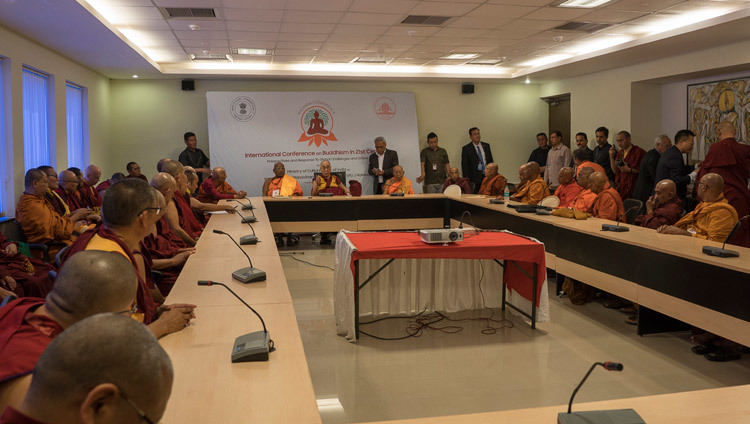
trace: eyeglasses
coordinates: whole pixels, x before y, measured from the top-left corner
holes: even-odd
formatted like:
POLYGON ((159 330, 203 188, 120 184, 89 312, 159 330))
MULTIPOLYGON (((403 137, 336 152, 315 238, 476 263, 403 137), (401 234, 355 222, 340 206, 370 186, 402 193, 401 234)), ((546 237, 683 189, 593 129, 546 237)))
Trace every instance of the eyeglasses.
POLYGON ((155 210, 156 212, 156 214, 160 214, 163 209, 163 207, 159 206, 155 206, 157 207, 150 207, 144 208, 143 212, 150 210, 155 210))
POLYGON ((138 415, 140 419, 148 424, 155 424, 155 422, 150 419, 143 410, 142 410, 132 401, 120 390, 119 394, 121 398, 127 402, 138 415))
POLYGON ((118 315, 131 315, 135 314, 138 310, 138 306, 137 301, 134 300, 132 304, 130 309, 117 312, 118 315))

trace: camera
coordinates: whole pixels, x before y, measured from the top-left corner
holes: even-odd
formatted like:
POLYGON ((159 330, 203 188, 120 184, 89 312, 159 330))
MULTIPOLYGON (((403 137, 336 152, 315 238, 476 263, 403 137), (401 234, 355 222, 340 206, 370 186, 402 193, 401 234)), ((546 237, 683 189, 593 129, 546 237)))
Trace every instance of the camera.
POLYGON ((623 159, 618 159, 615 161, 615 165, 619 167, 626 165, 623 159))

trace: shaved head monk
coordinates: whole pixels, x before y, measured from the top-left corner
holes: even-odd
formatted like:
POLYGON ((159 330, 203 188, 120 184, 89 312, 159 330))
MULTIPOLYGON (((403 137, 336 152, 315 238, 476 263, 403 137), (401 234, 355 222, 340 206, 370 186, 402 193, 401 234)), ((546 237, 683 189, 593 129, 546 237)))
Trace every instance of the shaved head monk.
POLYGON ((558 181, 559 185, 554 194, 560 199, 559 207, 566 208, 571 207, 575 199, 583 189, 574 179, 574 170, 570 167, 562 167, 558 174, 558 181))
POLYGON ((100 198, 102 198, 107 189, 113 184, 127 177, 123 173, 117 172, 112 175, 109 179, 102 182, 96 186, 96 190, 98 193, 100 198))
MULTIPOLYGON (((162 172, 154 176, 151 181, 151 186, 161 193, 165 200, 165 213, 157 224, 158 233, 180 247, 194 246, 196 243, 196 239, 186 232, 180 225, 179 215, 176 206, 173 201, 174 196, 177 190, 178 186, 176 179, 170 173, 162 172), (176 237, 176 241, 173 237, 176 237)), ((180 183, 185 184, 188 179, 183 172, 179 172, 180 183)), ((171 161, 169 163, 175 163, 182 166, 179 162, 171 161)), ((163 168, 167 169, 167 165, 163 168)))
POLYGON ((45 298, 21 298, 11 302, 0 310, 0 355, 3 359, 0 363, 0 409, 9 406, 19 407, 31 379, 30 375, 39 357, 50 342, 66 328, 87 317, 103 312, 129 313, 135 304, 137 277, 133 268, 124 257, 110 252, 94 251, 84 251, 72 256, 61 269, 53 289, 45 298))
POLYGON ((82 184, 79 190, 81 202, 81 206, 90 208, 98 213, 101 206, 101 198, 95 188, 97 183, 101 177, 101 169, 97 166, 92 164, 87 167, 83 179, 82 184))
POLYGON ((625 212, 623 204, 619 194, 616 190, 609 186, 606 174, 598 172, 594 172, 589 177, 588 182, 589 188, 596 196, 591 207, 590 212, 594 217, 616 221, 622 218, 625 212))
POLYGON ((57 173, 53 167, 45 165, 37 167, 37 169, 45 173, 48 179, 48 188, 45 197, 59 215, 65 216, 70 214, 70 210, 65 201, 54 191, 59 188, 59 179, 57 173))
POLYGON ((158 192, 140 179, 125 179, 112 186, 104 196, 102 210, 102 225, 81 234, 73 245, 63 254, 63 263, 74 253, 84 250, 99 250, 115 252, 127 258, 137 272, 139 281, 137 296, 138 306, 137 314, 158 338, 186 327, 193 316, 194 305, 164 305, 157 307, 155 301, 162 301, 162 296, 154 284, 149 263, 141 252, 141 241, 152 231, 153 227, 163 214, 163 207, 159 205, 158 192))
POLYGON ((449 169, 448 178, 445 180, 442 191, 444 192, 448 186, 453 185, 458 185, 461 189, 462 194, 470 194, 471 192, 469 181, 467 178, 461 178, 459 170, 457 167, 452 167, 449 169))
POLYGON ((78 193, 78 180, 74 172, 69 170, 65 170, 60 172, 58 179, 58 187, 54 191, 65 203, 67 206, 67 213, 69 214, 74 211, 82 208, 80 197, 80 193, 78 193))
POLYGON ((163 169, 164 164, 172 160, 168 158, 163 158, 158 161, 156 166, 157 170, 157 172, 165 172, 163 169))
POLYGON ((718 173, 708 173, 702 177, 696 189, 698 197, 702 200, 693 211, 684 216, 672 226, 667 224, 657 229, 658 233, 690 236, 720 242, 724 241, 738 220, 738 215, 736 211, 729 203, 723 194, 724 180, 718 173))
POLYGON ((242 190, 236 191, 227 181, 227 171, 221 167, 216 167, 211 172, 211 176, 207 178, 201 185, 201 189, 197 197, 202 203, 216 203, 222 199, 244 199, 248 193, 242 190))
POLYGON ((274 177, 265 179, 262 193, 265 196, 303 196, 304 194, 297 180, 285 172, 285 166, 281 161, 274 164, 273 173, 274 171, 274 177))
POLYGON ((25 423, 154 423, 159 422, 162 417, 171 393, 174 374, 170 359, 154 337, 144 327, 133 320, 116 314, 109 313, 95 315, 73 325, 56 338, 47 348, 35 367, 32 381, 26 396, 18 410, 9 408, 3 414, 0 422, 25 423))
POLYGON ((503 175, 498 172, 498 165, 494 163, 490 163, 486 165, 485 171, 485 175, 482 181, 478 194, 483 195, 496 197, 499 196, 503 196, 507 181, 503 175))
POLYGON ((411 181, 404 176, 404 171, 403 167, 399 165, 395 165, 393 168, 393 177, 387 180, 383 185, 383 195, 388 195, 394 193, 414 194, 411 181))
POLYGON ((656 183, 654 195, 650 196, 646 203, 646 214, 637 216, 634 222, 635 225, 656 229, 664 225, 673 225, 680 219, 683 210, 682 205, 682 200, 676 195, 676 186, 672 180, 666 179, 656 183))
POLYGON ((523 174, 523 183, 517 188, 516 193, 510 198, 522 203, 536 205, 544 198, 549 196, 549 189, 546 183, 540 174, 540 168, 537 162, 529 162, 521 167, 518 174, 523 174))
POLYGON ((583 167, 579 169, 577 182, 582 188, 582 189, 573 201, 572 208, 582 212, 587 212, 590 210, 596 196, 589 188, 589 176, 595 172, 593 168, 589 167, 583 167))
POLYGON ((621 199, 631 199, 642 161, 646 154, 645 150, 632 144, 630 132, 626 131, 617 132, 616 141, 621 150, 616 150, 614 146, 609 150, 610 160, 610 166, 615 175, 615 182, 621 199))

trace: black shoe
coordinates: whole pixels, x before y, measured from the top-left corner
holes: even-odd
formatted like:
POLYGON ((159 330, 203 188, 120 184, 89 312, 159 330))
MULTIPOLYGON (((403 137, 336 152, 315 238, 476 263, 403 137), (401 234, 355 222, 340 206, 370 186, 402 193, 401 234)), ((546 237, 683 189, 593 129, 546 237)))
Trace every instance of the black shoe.
POLYGON ((733 351, 720 349, 710 353, 705 354, 704 357, 710 361, 719 362, 725 362, 734 360, 738 360, 741 358, 741 354, 737 351, 733 351))
POLYGON ((713 344, 707 344, 705 345, 702 344, 694 346, 691 349, 692 352, 698 355, 703 355, 710 354, 718 350, 717 346, 713 344))
POLYGON ((320 242, 321 245, 331 245, 332 243, 330 236, 326 235, 324 236, 322 236, 320 242))
POLYGON ((284 242, 283 237, 279 236, 274 236, 277 248, 285 247, 284 246, 284 242))
POLYGON ((292 235, 287 236, 287 245, 290 246, 296 246, 299 244, 300 240, 298 236, 296 235, 290 234, 292 235))

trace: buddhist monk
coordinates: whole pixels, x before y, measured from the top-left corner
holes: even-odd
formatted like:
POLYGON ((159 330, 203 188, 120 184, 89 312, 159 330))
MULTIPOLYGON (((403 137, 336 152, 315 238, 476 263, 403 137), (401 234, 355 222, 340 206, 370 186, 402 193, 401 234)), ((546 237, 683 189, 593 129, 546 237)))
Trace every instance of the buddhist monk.
POLYGON ((150 268, 150 262, 140 250, 141 241, 152 232, 153 227, 163 214, 163 209, 159 204, 158 192, 140 179, 125 179, 112 186, 104 196, 102 210, 102 225, 83 233, 65 253, 63 263, 72 255, 81 250, 100 250, 116 252, 126 257, 137 271, 139 282, 137 294, 137 309, 136 316, 149 326, 150 330, 158 337, 177 331, 185 327, 194 316, 193 311, 196 305, 164 305, 156 307, 155 299, 161 296, 153 281, 150 268))
MULTIPOLYGON (((151 185, 164 196, 165 202, 165 212, 157 225, 160 229, 159 234, 168 238, 173 236, 183 243, 180 247, 195 246, 196 242, 195 238, 191 237, 180 225, 177 207, 173 201, 174 195, 177 189, 177 183, 174 177, 167 173, 163 172, 154 176, 151 181, 151 185)), ((183 173, 181 177, 187 180, 183 173)))
POLYGON ((96 190, 101 199, 108 188, 113 184, 120 180, 125 178, 125 174, 117 172, 113 174, 110 179, 103 182, 96 186, 96 190))
POLYGON ((227 176, 225 168, 218 167, 213 169, 210 177, 208 178, 201 184, 200 191, 197 196, 198 200, 205 203, 216 203, 222 199, 241 199, 246 197, 247 193, 244 191, 235 191, 233 187, 226 181, 227 176))
POLYGON ((383 194, 387 195, 395 193, 414 194, 411 181, 404 176, 403 166, 397 165, 393 167, 393 177, 387 180, 383 185, 383 194))
POLYGON ((157 172, 164 172, 162 167, 164 167, 162 166, 171 160, 172 159, 167 158, 163 158, 158 161, 156 166, 157 170, 157 172))
POLYGON ((95 188, 97 183, 101 177, 101 169, 97 166, 92 164, 87 167, 83 180, 79 189, 82 207, 88 207, 98 213, 101 206, 101 198, 95 188))
POLYGON ((524 174, 523 178, 524 182, 517 190, 515 194, 510 198, 522 203, 536 205, 544 198, 549 196, 549 188, 540 175, 540 168, 537 162, 529 162, 523 166, 519 172, 524 174))
POLYGON ((61 269, 53 289, 45 298, 23 298, 12 301, 0 310, 0 355, 3 359, 0 363, 0 409, 9 406, 19 407, 31 380, 30 374, 46 346, 67 327, 89 316, 103 312, 129 313, 135 303, 137 279, 134 269, 122 256, 108 252, 86 251, 72 256, 61 269))
POLYGON ((18 297, 33 297, 44 298, 52 288, 54 283, 53 279, 50 277, 49 272, 56 269, 53 266, 38 259, 32 258, 28 258, 23 254, 19 252, 17 243, 9 241, 4 235, 0 234, 0 287, 8 290, 18 297))
POLYGON ((559 207, 566 208, 571 207, 578 194, 584 189, 574 180, 574 172, 573 168, 567 167, 560 168, 558 175, 558 179, 559 185, 554 194, 556 196, 560 199, 559 207))
POLYGON ((606 173, 603 167, 597 163, 591 161, 591 151, 585 148, 580 149, 576 149, 573 153, 573 159, 576 171, 576 177, 580 171, 584 167, 588 167, 593 169, 593 172, 599 172, 606 173))
POLYGON ((141 173, 141 169, 138 163, 134 162, 130 162, 126 165, 126 169, 128 173, 129 174, 125 177, 128 178, 137 178, 141 179, 145 181, 148 181, 147 177, 141 173))
POLYGON ((589 188, 589 176, 595 172, 593 168, 589 167, 583 167, 579 169, 577 182, 582 188, 582 189, 573 201, 572 208, 582 212, 588 212, 591 208, 596 196, 589 188))
POLYGON ((274 166, 273 171, 275 176, 265 180, 262 192, 266 196, 303 196, 304 194, 298 182, 295 178, 288 175, 285 171, 284 163, 278 162, 274 166))
POLYGON ((673 225, 664 225, 658 228, 658 232, 664 234, 683 235, 720 242, 724 241, 738 220, 738 214, 725 197, 723 193, 724 187, 724 180, 719 174, 713 173, 704 174, 696 189, 698 197, 701 201, 692 212, 688 213, 673 225))
POLYGON ((65 170, 59 173, 58 187, 53 190, 59 198, 63 200, 67 206, 66 210, 68 214, 74 211, 85 207, 82 206, 78 189, 78 180, 74 172, 69 170, 65 170))
POLYGON ((75 167, 69 167, 68 170, 74 173, 76 177, 77 181, 77 185, 76 189, 78 190, 82 187, 83 183, 83 178, 84 178, 83 174, 79 168, 75 167))
POLYGON ((173 383, 173 370, 169 358, 154 337, 144 327, 133 320, 116 314, 109 313, 92 316, 69 327, 52 342, 41 356, 33 373, 33 378, 27 394, 20 407, 5 409, 0 421, 6 423, 159 423, 167 404, 173 383))
POLYGON ((624 207, 622 201, 618 192, 611 187, 606 188, 608 181, 605 173, 594 172, 589 177, 588 187, 596 196, 589 211, 594 217, 616 221, 624 217, 624 207))
POLYGON ((311 195, 316 196, 320 193, 331 193, 336 196, 345 195, 350 195, 349 191, 337 175, 331 174, 331 165, 329 161, 323 160, 320 165, 320 175, 316 176, 313 182, 311 195))
POLYGON ((615 175, 615 182, 617 186, 617 191, 622 199, 628 199, 632 197, 641 163, 646 154, 645 150, 632 144, 631 136, 628 131, 619 131, 616 137, 616 141, 621 150, 617 151, 614 146, 609 150, 610 160, 610 166, 615 175))
POLYGON ((649 228, 656 229, 664 225, 673 225, 679 220, 682 214, 682 201, 676 194, 676 186, 672 180, 666 179, 656 183, 654 195, 650 196, 645 204, 646 208, 646 214, 637 216, 634 223, 636 225, 649 228))
POLYGON ((505 177, 498 172, 498 165, 494 163, 490 163, 486 165, 485 171, 485 175, 482 181, 478 194, 483 195, 496 197, 499 196, 503 196, 507 181, 505 177))
MULTIPOLYGON (((734 207, 739 217, 750 215, 750 189, 748 189, 748 179, 750 179, 750 145, 738 143, 735 138, 736 132, 735 126, 730 121, 723 121, 717 127, 717 137, 719 141, 711 145, 698 174, 698 179, 708 173, 715 173, 723 177, 724 183, 724 189, 723 193, 730 205, 734 207)), ((736 245, 750 247, 750 222, 744 221, 730 242, 736 245)))
POLYGON ((461 189, 461 194, 470 194, 471 192, 470 184, 468 179, 460 177, 459 169, 456 167, 451 167, 449 170, 448 178, 445 180, 442 191, 444 192, 448 186, 453 185, 458 185, 461 189))
POLYGON ((36 168, 45 173, 48 179, 48 188, 44 198, 51 204, 53 208, 59 215, 64 216, 69 215, 70 211, 66 203, 54 190, 59 189, 59 182, 57 173, 53 167, 44 165, 36 168))

